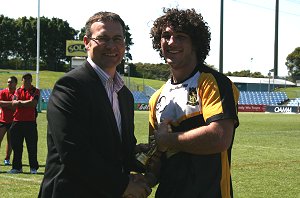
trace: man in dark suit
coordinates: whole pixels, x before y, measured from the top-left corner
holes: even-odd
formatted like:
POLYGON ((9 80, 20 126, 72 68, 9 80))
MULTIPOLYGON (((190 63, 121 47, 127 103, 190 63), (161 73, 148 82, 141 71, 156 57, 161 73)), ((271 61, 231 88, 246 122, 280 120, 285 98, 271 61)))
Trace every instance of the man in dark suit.
POLYGON ((135 159, 136 139, 134 135, 134 101, 130 90, 125 86, 120 76, 116 71, 116 67, 121 61, 125 52, 125 24, 118 14, 108 12, 99 12, 90 17, 85 26, 86 30, 84 42, 88 55, 87 61, 81 66, 71 71, 56 82, 49 100, 47 112, 48 126, 47 135, 48 153, 44 177, 40 188, 39 197, 61 197, 65 198, 88 197, 110 198, 129 197, 147 197, 151 192, 141 174, 131 174, 130 171, 136 171, 135 159))

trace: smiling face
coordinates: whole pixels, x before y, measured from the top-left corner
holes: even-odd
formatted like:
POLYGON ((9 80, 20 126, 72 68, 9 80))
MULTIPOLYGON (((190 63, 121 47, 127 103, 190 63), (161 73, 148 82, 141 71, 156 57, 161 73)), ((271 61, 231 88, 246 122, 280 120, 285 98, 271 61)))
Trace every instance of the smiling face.
POLYGON ((171 66, 172 70, 180 69, 181 68, 185 68, 185 70, 192 71, 195 67, 197 62, 196 59, 196 53, 193 47, 190 36, 184 33, 172 31, 174 30, 170 27, 166 27, 161 36, 161 50, 164 57, 167 63, 171 66))
POLYGON ((125 51, 125 42, 122 27, 120 23, 112 21, 103 22, 102 20, 98 22, 94 22, 91 26, 91 30, 92 34, 91 37, 84 36, 84 42, 89 56, 93 61, 95 63, 99 66, 105 71, 110 72, 110 71, 114 72, 116 70, 116 66, 120 63, 123 58, 125 51))

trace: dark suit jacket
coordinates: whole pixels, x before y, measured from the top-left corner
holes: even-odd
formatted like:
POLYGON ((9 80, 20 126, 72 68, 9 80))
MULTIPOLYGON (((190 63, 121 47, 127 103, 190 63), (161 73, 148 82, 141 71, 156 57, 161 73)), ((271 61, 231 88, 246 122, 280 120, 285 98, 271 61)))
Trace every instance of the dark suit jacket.
POLYGON ((136 144, 136 139, 134 135, 134 102, 133 97, 129 89, 125 86, 118 92, 118 96, 122 121, 122 142, 120 139, 113 111, 105 89, 96 73, 87 61, 81 66, 71 71, 56 82, 49 100, 47 112, 48 125, 47 136, 48 152, 44 177, 40 188, 39 197, 55 197, 70 198, 81 197, 90 198, 95 197, 104 198, 109 197, 116 198, 121 197, 127 186, 129 181, 128 176, 129 171, 134 169, 134 148, 136 144))

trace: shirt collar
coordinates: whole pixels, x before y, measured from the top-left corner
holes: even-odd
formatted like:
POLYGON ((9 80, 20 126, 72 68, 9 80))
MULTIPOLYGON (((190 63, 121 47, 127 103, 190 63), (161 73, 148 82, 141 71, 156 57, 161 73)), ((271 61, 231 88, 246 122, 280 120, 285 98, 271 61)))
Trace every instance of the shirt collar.
POLYGON ((123 81, 121 76, 117 71, 115 74, 113 79, 103 70, 97 65, 92 61, 90 57, 88 57, 87 60, 95 71, 101 80, 102 83, 105 87, 109 82, 109 81, 113 80, 114 90, 114 91, 118 92, 124 85, 124 81, 123 81))

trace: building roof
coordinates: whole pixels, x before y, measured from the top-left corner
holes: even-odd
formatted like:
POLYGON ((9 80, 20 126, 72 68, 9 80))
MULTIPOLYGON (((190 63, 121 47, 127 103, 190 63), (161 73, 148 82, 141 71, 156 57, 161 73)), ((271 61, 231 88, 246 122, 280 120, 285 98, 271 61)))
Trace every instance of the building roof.
POLYGON ((282 79, 264 78, 258 78, 244 77, 228 76, 228 77, 232 82, 237 83, 245 83, 262 84, 267 84, 272 83, 270 84, 285 85, 296 86, 296 84, 290 81, 289 81, 282 79))

